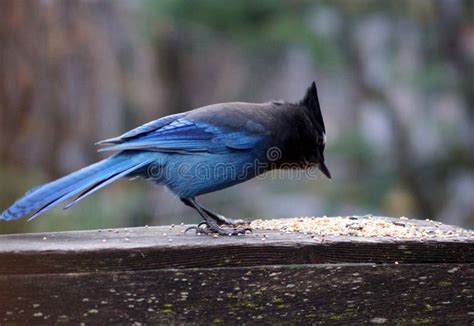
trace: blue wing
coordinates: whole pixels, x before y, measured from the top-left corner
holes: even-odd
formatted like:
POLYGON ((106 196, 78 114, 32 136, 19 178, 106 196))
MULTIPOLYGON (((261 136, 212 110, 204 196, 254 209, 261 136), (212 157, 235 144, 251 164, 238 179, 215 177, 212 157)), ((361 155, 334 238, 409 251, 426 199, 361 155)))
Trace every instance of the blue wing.
POLYGON ((180 113, 176 114, 163 117, 140 126, 125 133, 120 136, 113 138, 108 139, 95 143, 100 145, 105 144, 119 144, 124 142, 135 137, 157 130, 169 124, 183 116, 186 113, 180 113))
POLYGON ((106 140, 98 144, 111 144, 111 146, 101 149, 100 151, 144 150, 155 151, 188 153, 195 152, 222 152, 230 149, 243 150, 252 148, 261 140, 261 136, 256 133, 250 133, 243 130, 230 130, 227 128, 223 128, 201 121, 195 121, 184 118, 182 114, 168 116, 151 122, 130 131, 119 137, 106 140))

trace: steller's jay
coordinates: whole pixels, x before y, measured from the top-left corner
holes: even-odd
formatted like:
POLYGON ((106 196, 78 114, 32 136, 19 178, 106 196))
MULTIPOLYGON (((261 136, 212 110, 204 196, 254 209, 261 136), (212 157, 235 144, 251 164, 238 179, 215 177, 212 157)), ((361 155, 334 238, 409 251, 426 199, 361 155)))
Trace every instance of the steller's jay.
POLYGON ((79 195, 64 208, 68 208, 90 194, 122 177, 142 177, 169 188, 185 204, 195 209, 205 221, 193 228, 202 232, 237 235, 247 232, 248 228, 236 227, 244 221, 230 219, 210 211, 195 200, 196 196, 225 188, 250 179, 269 170, 294 168, 305 169, 315 165, 330 179, 330 173, 324 162, 324 152, 326 135, 315 83, 314 81, 299 104, 273 101, 261 104, 240 102, 215 104, 157 119, 134 129, 118 137, 102 141, 97 144, 108 145, 100 151, 117 151, 114 155, 59 179, 33 189, 29 191, 1 214, 0 220, 15 220, 32 213, 31 220, 59 203, 79 195))

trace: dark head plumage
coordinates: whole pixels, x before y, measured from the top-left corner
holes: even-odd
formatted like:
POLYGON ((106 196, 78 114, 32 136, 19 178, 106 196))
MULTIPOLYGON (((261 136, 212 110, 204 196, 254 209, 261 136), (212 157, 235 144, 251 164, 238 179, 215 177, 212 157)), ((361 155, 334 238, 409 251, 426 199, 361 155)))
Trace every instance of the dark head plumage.
POLYGON ((309 88, 308 88, 304 97, 299 104, 305 107, 309 110, 310 116, 311 117, 316 129, 323 134, 327 133, 326 132, 324 123, 321 111, 316 85, 314 81, 309 88))
POLYGON ((311 85, 307 90, 303 98, 299 103, 299 105, 304 107, 307 111, 307 114, 310 119, 314 129, 315 133, 314 137, 316 142, 315 147, 315 155, 314 159, 318 165, 319 169, 329 178, 331 178, 330 173, 324 162, 324 152, 326 140, 326 132, 324 122, 321 111, 316 85, 314 81, 311 85))

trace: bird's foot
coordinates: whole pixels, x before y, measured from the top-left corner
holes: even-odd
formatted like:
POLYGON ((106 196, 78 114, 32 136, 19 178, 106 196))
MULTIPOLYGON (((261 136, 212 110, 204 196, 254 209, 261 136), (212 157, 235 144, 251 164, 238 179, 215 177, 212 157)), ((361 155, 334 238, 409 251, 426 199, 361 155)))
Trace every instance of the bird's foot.
POLYGON ((208 223, 205 221, 203 221, 196 225, 194 225, 189 227, 184 230, 184 233, 186 233, 191 230, 195 230, 196 232, 196 234, 205 233, 207 233, 206 228, 207 230, 208 223))
MULTIPOLYGON (((188 227, 184 232, 185 233, 191 230, 195 230, 197 234, 215 234, 231 236, 236 235, 243 235, 247 234, 252 233, 252 228, 235 228, 237 227, 230 228, 223 228, 219 226, 214 224, 210 224, 206 221, 202 221, 202 222, 195 226, 188 227)), ((228 224, 231 225, 233 224, 228 224)))
POLYGON ((251 222, 246 220, 240 219, 234 219, 228 218, 222 215, 217 215, 216 213, 216 221, 219 226, 224 225, 226 225, 232 227, 236 227, 240 225, 249 225, 250 223, 251 222))

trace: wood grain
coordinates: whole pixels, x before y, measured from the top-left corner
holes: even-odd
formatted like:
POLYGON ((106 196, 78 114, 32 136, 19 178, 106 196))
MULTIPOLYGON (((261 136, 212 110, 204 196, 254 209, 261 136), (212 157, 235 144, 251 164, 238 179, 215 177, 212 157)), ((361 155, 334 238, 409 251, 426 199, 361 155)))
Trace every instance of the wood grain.
POLYGON ((411 325, 415 324, 456 325, 468 325, 474 318, 474 268, 460 264, 382 265, 332 264, 328 265, 264 266, 260 267, 226 268, 171 269, 124 272, 55 274, 17 275, 0 276, 0 321, 27 324, 34 322, 103 324, 114 323, 181 323, 185 322, 197 324, 276 322, 311 323, 356 324, 380 320, 390 324, 411 325))
POLYGON ((185 226, 175 227, 159 227, 0 236, 0 324, 117 323, 132 323, 265 324, 286 322, 312 324, 382 323, 403 325, 424 324, 466 325, 474 321, 474 239, 467 237, 412 239, 342 237, 325 237, 264 231, 260 230, 251 235, 236 237, 218 237, 181 233, 185 226))

